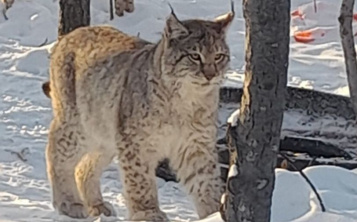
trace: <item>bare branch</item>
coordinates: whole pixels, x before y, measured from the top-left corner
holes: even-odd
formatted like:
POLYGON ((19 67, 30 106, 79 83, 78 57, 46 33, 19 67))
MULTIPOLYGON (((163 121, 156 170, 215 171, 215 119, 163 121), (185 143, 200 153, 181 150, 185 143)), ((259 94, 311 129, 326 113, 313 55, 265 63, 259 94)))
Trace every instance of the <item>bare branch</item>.
POLYGON ((2 12, 3 16, 5 20, 8 20, 8 18, 6 14, 6 9, 3 9, 2 12))
POLYGON ((314 12, 317 13, 317 5, 316 0, 314 0, 314 12))
POLYGON ((46 38, 43 43, 42 43, 37 47, 41 47, 47 44, 48 40, 48 38, 46 38))
POLYGON ((300 170, 295 166, 293 161, 286 155, 282 152, 279 152, 280 155, 288 162, 289 162, 294 169, 297 170, 310 186, 317 197, 318 201, 319 201, 322 212, 325 212, 326 210, 325 206, 324 205, 321 197, 317 191, 317 190, 313 184, 302 170, 300 170))
POLYGON ((25 148, 24 148, 19 152, 14 151, 7 149, 5 149, 5 151, 10 152, 12 154, 16 155, 21 161, 26 162, 27 160, 27 158, 25 157, 28 153, 29 152, 29 148, 27 147, 25 148))

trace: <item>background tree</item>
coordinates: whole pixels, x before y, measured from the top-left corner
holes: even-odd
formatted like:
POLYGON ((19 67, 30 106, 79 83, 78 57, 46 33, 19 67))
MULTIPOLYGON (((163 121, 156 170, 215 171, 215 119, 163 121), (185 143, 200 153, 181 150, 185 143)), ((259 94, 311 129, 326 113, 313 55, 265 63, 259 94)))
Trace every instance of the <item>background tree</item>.
POLYGON ((58 33, 59 37, 66 34, 79 27, 87 26, 90 25, 90 0, 61 0, 59 1, 60 9, 58 33))
POLYGON ((350 94, 351 102, 353 106, 354 111, 357 115, 357 66, 355 46, 354 40, 354 36, 352 27, 353 17, 353 11, 355 0, 343 0, 340 11, 340 15, 338 19, 340 24, 340 34, 343 51, 345 60, 345 64, 348 82, 350 94))
POLYGON ((227 185, 226 208, 223 215, 227 221, 248 222, 265 222, 270 221, 272 196, 275 180, 275 169, 284 109, 288 66, 290 19, 290 0, 243 0, 243 10, 246 23, 246 65, 244 86, 237 126, 231 135, 238 154, 235 163, 231 166, 227 185))

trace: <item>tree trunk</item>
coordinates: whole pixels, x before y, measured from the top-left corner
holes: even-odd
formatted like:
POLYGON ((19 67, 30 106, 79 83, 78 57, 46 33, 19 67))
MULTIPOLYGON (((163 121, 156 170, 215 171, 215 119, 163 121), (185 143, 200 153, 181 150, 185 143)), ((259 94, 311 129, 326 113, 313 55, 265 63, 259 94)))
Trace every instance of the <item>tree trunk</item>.
POLYGON ((66 34, 79 27, 88 26, 90 25, 90 0, 60 0, 59 5, 60 3, 60 19, 58 31, 58 36, 61 37, 61 36, 66 34))
POLYGON ((113 9, 114 11, 113 0, 109 0, 109 4, 110 16, 110 20, 113 20, 114 18, 114 13, 113 9))
POLYGON ((340 24, 340 34, 343 50, 345 61, 346 70, 349 88, 351 101, 354 111, 357 115, 357 65, 354 38, 352 27, 353 15, 353 11, 355 0, 343 0, 340 11, 340 15, 338 19, 340 24))
POLYGON ((224 216, 227 221, 242 222, 270 222, 272 196, 275 180, 275 174, 274 169, 276 165, 283 114, 287 81, 289 47, 290 15, 290 0, 243 0, 243 10, 246 23, 246 66, 244 87, 237 129, 232 133, 233 143, 236 147, 237 155, 235 162, 231 165, 227 185, 226 208, 224 216))

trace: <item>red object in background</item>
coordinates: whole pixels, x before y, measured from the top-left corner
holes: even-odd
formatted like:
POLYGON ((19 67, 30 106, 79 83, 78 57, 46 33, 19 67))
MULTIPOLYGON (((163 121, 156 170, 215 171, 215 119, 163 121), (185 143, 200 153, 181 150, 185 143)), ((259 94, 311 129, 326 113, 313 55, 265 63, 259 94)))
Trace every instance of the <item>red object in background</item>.
POLYGON ((296 42, 307 43, 311 42, 324 36, 325 36, 326 32, 327 31, 319 28, 315 28, 313 29, 301 31, 297 31, 294 33, 294 37, 296 42))
POLYGON ((291 13, 292 16, 295 17, 300 17, 298 18, 303 19, 303 15, 298 8, 297 10, 295 10, 292 12, 291 13))
MULTIPOLYGON (((357 22, 357 14, 353 14, 353 20, 356 20, 357 22)), ((357 36, 357 33, 355 33, 354 36, 357 36)))
POLYGON ((294 38, 296 42, 307 43, 311 42, 315 40, 312 35, 312 32, 310 31, 298 31, 294 33, 294 38))

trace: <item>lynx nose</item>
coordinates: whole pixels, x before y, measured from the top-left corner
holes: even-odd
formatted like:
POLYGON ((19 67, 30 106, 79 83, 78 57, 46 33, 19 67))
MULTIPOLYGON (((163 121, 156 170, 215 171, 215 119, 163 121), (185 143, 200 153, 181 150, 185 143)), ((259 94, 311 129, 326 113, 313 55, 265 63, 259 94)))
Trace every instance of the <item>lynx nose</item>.
POLYGON ((213 79, 215 77, 215 73, 211 72, 213 73, 204 73, 205 78, 209 81, 213 79))
POLYGON ((216 71, 214 66, 210 65, 207 65, 203 67, 203 73, 205 77, 208 81, 212 80, 216 75, 216 71))

